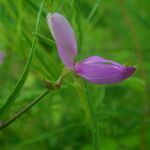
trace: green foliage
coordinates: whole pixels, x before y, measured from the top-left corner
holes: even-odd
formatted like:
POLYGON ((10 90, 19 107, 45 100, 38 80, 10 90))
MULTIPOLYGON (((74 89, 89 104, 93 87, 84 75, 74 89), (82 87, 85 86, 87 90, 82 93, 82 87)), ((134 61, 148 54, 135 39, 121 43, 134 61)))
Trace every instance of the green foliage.
POLYGON ((81 86, 83 80, 75 78, 71 73, 66 77, 60 89, 52 92, 42 101, 38 103, 12 124, 0 132, 0 149, 5 150, 13 149, 15 150, 38 149, 65 150, 93 150, 93 136, 99 139, 97 143, 102 150, 135 149, 150 149, 150 131, 149 127, 150 123, 149 117, 150 113, 149 108, 150 104, 149 99, 150 66, 149 37, 150 32, 148 27, 150 26, 148 0, 137 1, 123 0, 110 0, 106 1, 102 0, 45 0, 44 6, 42 6, 43 0, 0 0, 0 51, 5 52, 5 60, 0 66, 0 111, 1 121, 6 121, 11 118, 23 108, 33 102, 32 100, 39 96, 45 90, 40 79, 46 79, 55 82, 59 77, 64 67, 59 58, 57 53, 55 44, 47 25, 46 18, 47 12, 58 12, 66 16, 71 23, 74 29, 78 43, 79 60, 92 55, 97 55, 123 63, 137 66, 137 70, 134 76, 120 84, 112 85, 96 85, 88 84, 85 86, 81 86))

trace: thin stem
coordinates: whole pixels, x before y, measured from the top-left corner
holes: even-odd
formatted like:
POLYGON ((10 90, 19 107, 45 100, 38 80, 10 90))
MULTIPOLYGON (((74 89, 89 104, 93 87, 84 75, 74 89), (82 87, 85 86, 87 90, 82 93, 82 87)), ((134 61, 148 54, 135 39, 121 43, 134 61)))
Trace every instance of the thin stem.
POLYGON ((51 90, 47 90, 43 93, 37 98, 29 104, 23 109, 10 119, 7 121, 1 124, 0 129, 1 130, 7 127, 12 124, 15 120, 19 119, 19 117, 20 117, 30 109, 37 103, 41 100, 46 96, 47 96, 50 91, 51 90))
POLYGON ((55 42, 53 40, 39 34, 40 33, 33 32, 33 35, 37 36, 37 38, 42 39, 47 42, 47 43, 51 45, 55 45, 55 42))
MULTIPOLYGON (((35 47, 37 39, 37 38, 35 35, 32 43, 32 46, 29 54, 28 59, 23 72, 21 76, 13 90, 9 96, 4 104, 0 109, 0 116, 4 115, 13 104, 17 97, 18 97, 19 93, 21 90, 27 78, 30 68, 33 58, 35 54, 35 47)), ((42 12, 42 10, 45 0, 43 0, 41 3, 40 8, 37 15, 37 20, 35 30, 36 33, 38 30, 39 25, 42 12)))
POLYGON ((86 85, 85 84, 86 88, 87 98, 88 106, 90 114, 92 124, 93 136, 93 140, 94 150, 100 150, 100 146, 99 141, 100 143, 99 127, 97 119, 96 114, 93 103, 91 96, 89 93, 89 91, 87 83, 85 83, 86 85))
MULTIPOLYGON (((28 3, 37 11, 41 8, 32 0, 28 0, 28 3)), ((46 17, 47 13, 46 11, 42 9, 41 12, 42 10, 42 16, 45 17, 46 17)))

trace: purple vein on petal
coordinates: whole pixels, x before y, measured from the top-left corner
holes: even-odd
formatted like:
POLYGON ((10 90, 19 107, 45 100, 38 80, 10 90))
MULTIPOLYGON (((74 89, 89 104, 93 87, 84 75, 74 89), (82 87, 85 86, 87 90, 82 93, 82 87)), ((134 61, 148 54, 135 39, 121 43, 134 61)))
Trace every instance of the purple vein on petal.
POLYGON ((71 69, 75 68, 74 67, 74 64, 75 58, 77 54, 77 46, 75 36, 72 28, 70 24, 67 19, 63 16, 57 13, 53 13, 55 14, 49 14, 47 15, 47 19, 48 25, 56 43, 59 55, 64 64, 71 69))

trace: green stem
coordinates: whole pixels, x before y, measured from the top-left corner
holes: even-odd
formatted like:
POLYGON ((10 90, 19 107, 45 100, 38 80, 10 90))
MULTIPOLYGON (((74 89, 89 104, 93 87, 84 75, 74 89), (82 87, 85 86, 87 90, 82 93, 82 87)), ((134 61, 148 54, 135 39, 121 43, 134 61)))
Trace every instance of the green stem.
POLYGON ((16 120, 30 109, 37 103, 41 100, 46 96, 47 96, 50 91, 51 90, 46 90, 46 91, 33 101, 29 104, 23 109, 10 119, 9 120, 5 122, 0 125, 0 130, 1 130, 9 126, 10 125, 16 120))
POLYGON ((93 103, 90 93, 89 95, 88 85, 86 83, 86 88, 87 98, 88 106, 91 119, 92 124, 93 136, 93 140, 94 150, 100 150, 100 146, 99 142, 100 138, 99 133, 99 127, 97 119, 96 114, 93 103))
MULTIPOLYGON (((37 11, 41 8, 32 0, 28 0, 28 3, 37 11)), ((41 12, 42 10, 42 16, 45 17, 46 17, 47 13, 46 11, 42 9, 41 12)))
MULTIPOLYGON (((0 117, 5 114, 12 105, 18 96, 26 80, 30 69, 31 63, 33 59, 35 52, 35 47, 37 39, 37 38, 35 35, 32 43, 32 46, 29 54, 28 59, 23 72, 20 79, 18 81, 16 85, 11 93, 4 104, 0 109, 0 117)), ((42 10, 45 0, 43 0, 41 3, 40 8, 37 15, 37 20, 35 30, 36 33, 38 30, 39 25, 42 12, 42 10)))
POLYGON ((39 34, 40 33, 33 32, 33 35, 37 36, 37 38, 42 39, 47 42, 47 43, 51 45, 55 45, 55 42, 52 40, 46 37, 39 34))

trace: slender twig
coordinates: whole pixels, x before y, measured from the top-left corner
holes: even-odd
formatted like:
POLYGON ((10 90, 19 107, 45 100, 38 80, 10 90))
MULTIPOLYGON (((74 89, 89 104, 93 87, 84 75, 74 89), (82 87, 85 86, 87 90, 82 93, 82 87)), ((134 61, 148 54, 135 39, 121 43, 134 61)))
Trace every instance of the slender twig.
POLYGON ((37 103, 41 100, 46 96, 47 96, 50 91, 51 90, 47 90, 43 93, 37 98, 29 104, 23 109, 10 119, 8 121, 4 122, 2 122, 0 126, 0 130, 1 130, 7 127, 12 124, 12 123, 18 119, 25 113, 30 109, 37 103))
MULTIPOLYGON (((35 35, 32 43, 32 46, 28 57, 27 62, 25 66, 24 70, 21 76, 13 90, 9 96, 4 104, 0 109, 0 116, 4 115, 4 112, 5 114, 7 110, 8 112, 8 110, 12 105, 18 96, 27 78, 30 68, 35 52, 35 47, 37 39, 37 38, 35 35)), ((39 25, 42 12, 42 10, 45 0, 43 0, 40 6, 40 8, 37 15, 37 20, 35 30, 36 33, 38 30, 39 25)))

